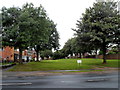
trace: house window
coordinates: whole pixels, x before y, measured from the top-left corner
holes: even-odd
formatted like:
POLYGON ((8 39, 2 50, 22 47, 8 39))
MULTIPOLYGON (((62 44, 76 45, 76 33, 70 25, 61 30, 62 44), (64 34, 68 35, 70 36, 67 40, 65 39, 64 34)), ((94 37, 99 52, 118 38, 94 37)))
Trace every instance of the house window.
POLYGON ((0 47, 0 51, 4 51, 4 50, 3 46, 1 49, 0 47))

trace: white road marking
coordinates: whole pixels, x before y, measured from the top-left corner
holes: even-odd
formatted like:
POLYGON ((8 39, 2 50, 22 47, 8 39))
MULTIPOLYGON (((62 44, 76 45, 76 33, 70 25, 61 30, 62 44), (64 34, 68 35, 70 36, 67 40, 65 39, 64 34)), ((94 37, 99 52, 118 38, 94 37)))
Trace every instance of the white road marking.
POLYGON ((5 85, 3 86, 12 85, 31 85, 33 83, 4 83, 0 84, 0 86, 5 85))

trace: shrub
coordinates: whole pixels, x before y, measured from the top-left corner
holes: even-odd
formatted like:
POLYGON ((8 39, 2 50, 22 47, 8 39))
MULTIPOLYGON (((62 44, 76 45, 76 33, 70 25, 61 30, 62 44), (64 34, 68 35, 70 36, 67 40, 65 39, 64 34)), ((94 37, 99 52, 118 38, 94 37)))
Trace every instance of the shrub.
POLYGON ((50 50, 44 50, 46 51, 41 51, 41 54, 40 55, 43 60, 45 58, 43 57, 49 58, 49 56, 52 57, 53 56, 53 52, 50 50))
POLYGON ((53 57, 54 61, 56 59, 60 59, 64 58, 64 54, 59 51, 58 51, 54 52, 52 59, 53 57))

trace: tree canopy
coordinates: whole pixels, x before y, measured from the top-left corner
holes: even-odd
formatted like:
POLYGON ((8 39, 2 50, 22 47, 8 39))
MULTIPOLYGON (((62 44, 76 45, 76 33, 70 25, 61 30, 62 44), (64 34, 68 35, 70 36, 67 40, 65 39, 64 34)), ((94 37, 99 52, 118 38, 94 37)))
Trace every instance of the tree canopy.
POLYGON ((43 50, 48 49, 47 46, 45 47, 46 43, 49 46, 48 44, 52 45, 50 47, 51 50, 52 48, 57 49, 59 46, 59 35, 56 29, 56 26, 52 20, 50 20, 46 13, 46 12, 42 5, 41 5, 38 7, 33 7, 35 6, 31 3, 29 4, 27 3, 23 5, 22 8, 16 7, 12 7, 8 8, 4 7, 2 9, 2 31, 3 45, 6 46, 14 46, 15 48, 19 48, 19 55, 20 63, 22 63, 22 52, 24 49, 33 48, 34 48, 37 53, 37 61, 39 55, 38 55, 40 50, 43 50))
POLYGON ((102 1, 104 2, 98 2, 93 4, 93 7, 87 8, 81 19, 77 21, 77 28, 79 29, 72 29, 77 32, 76 33, 78 37, 79 38, 89 46, 92 46, 97 47, 101 49, 102 49, 103 53, 103 63, 106 63, 106 51, 109 45, 112 43, 112 44, 119 43, 119 37, 120 31, 118 25, 119 27, 119 18, 118 20, 119 16, 120 16, 118 11, 117 10, 117 2, 108 2, 102 1))

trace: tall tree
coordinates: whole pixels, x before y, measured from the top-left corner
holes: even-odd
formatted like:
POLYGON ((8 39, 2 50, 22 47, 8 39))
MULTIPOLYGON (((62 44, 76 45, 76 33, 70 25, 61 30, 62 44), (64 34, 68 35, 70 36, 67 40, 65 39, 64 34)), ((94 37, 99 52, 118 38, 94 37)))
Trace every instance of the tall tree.
POLYGON ((30 4, 26 4, 23 6, 24 10, 27 10, 30 16, 35 21, 30 22, 31 27, 30 27, 28 36, 29 38, 29 42, 28 42, 30 47, 35 49, 35 50, 37 54, 37 61, 39 61, 39 51, 42 50, 43 50, 43 46, 47 41, 48 43, 48 40, 49 36, 48 38, 49 30, 49 23, 48 18, 46 14, 46 12, 42 6, 41 4, 39 7, 34 7, 34 6, 31 2, 30 4))
POLYGON ((75 30, 79 36, 84 35, 89 37, 89 40, 86 42, 91 42, 96 48, 98 43, 100 45, 98 46, 102 49, 103 53, 103 63, 106 63, 106 51, 110 43, 113 43, 114 44, 115 39, 116 41, 116 36, 118 39, 118 18, 119 14, 117 10, 117 2, 108 2, 102 1, 104 2, 98 2, 93 4, 93 7, 88 8, 84 14, 83 15, 83 19, 82 17, 80 21, 79 19, 78 25, 77 23, 78 28, 79 29, 75 30))
POLYGON ((72 46, 72 39, 69 39, 65 44, 62 50, 66 56, 70 55, 68 54, 73 55, 72 46))
MULTIPOLYGON (((62 50, 62 52, 66 55, 72 54, 71 55, 71 57, 74 53, 76 55, 81 54, 79 55, 83 54, 84 56, 84 53, 92 51, 91 50, 91 46, 84 42, 83 43, 83 38, 81 37, 82 38, 78 37, 74 37, 74 38, 69 39, 65 44, 62 50)), ((84 37, 84 40, 88 40, 89 39, 85 39, 88 37, 84 37)), ((80 55, 80 57, 81 57, 81 56, 80 55)))
POLYGON ((53 27, 51 31, 51 23, 48 17, 47 16, 46 12, 42 6, 41 4, 39 7, 33 7, 35 6, 31 3, 29 4, 27 3, 21 8, 14 7, 8 8, 3 7, 2 10, 2 17, 3 21, 2 24, 3 24, 2 29, 3 45, 6 46, 14 46, 15 48, 19 48, 19 55, 20 63, 22 63, 22 51, 27 48, 29 47, 34 48, 37 54, 37 60, 38 62, 39 55, 39 51, 42 50, 43 50, 43 46, 49 41, 49 36, 51 32, 53 29, 53 27))
POLYGON ((29 27, 28 21, 29 21, 28 15, 29 17, 28 13, 24 12, 21 12, 23 11, 19 8, 14 7, 8 8, 3 7, 2 10, 2 22, 3 20, 2 25, 2 29, 3 45, 6 46, 14 46, 15 48, 19 48, 19 63, 22 63, 22 49, 23 51, 26 47, 27 49, 28 43, 27 45, 28 40, 27 36, 28 28, 26 27, 29 27))
POLYGON ((51 19, 50 22, 50 28, 49 26, 50 32, 48 36, 49 36, 49 39, 45 46, 46 46, 46 49, 53 50, 51 49, 58 50, 59 48, 59 34, 56 28, 56 24, 54 24, 54 23, 51 19))
POLYGON ((49 16, 48 18, 45 10, 42 6, 41 4, 39 7, 33 7, 35 6, 31 3, 32 4, 26 4, 23 6, 23 10, 27 11, 32 19, 33 21, 30 22, 31 27, 29 29, 29 35, 28 33, 29 41, 29 46, 32 48, 34 48, 37 54, 37 61, 39 61, 39 52, 41 51, 48 50, 46 49, 52 50, 52 48, 57 49, 59 45, 59 40, 58 42, 59 36, 59 35, 56 29, 56 26, 53 21, 49 19, 49 16))

